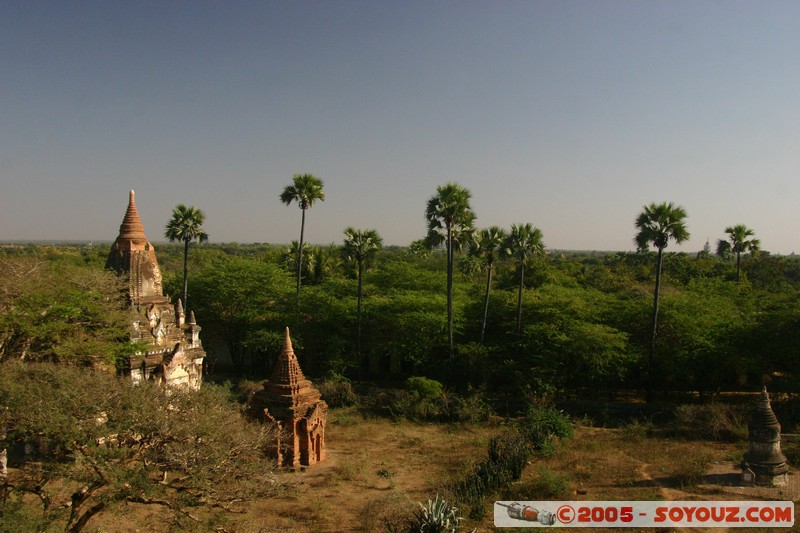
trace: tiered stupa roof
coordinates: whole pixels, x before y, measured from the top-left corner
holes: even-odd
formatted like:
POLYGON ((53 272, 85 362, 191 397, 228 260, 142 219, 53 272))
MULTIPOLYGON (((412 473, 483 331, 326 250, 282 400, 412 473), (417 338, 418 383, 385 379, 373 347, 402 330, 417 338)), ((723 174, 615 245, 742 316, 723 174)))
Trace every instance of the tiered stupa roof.
POLYGON ((135 194, 134 190, 130 190, 129 195, 129 203, 123 220, 120 226, 119 236, 117 238, 117 243, 127 242, 136 245, 142 245, 147 243, 147 238, 144 232, 144 227, 141 221, 135 202, 135 194))
POLYGON ((281 419, 287 417, 303 416, 305 412, 320 400, 321 394, 303 374, 292 346, 289 328, 285 330, 284 346, 269 380, 264 384, 264 388, 270 412, 277 418, 281 419))
POLYGON ((120 227, 119 234, 112 246, 106 264, 107 268, 112 268, 119 274, 125 273, 129 276, 131 301, 137 306, 142 303, 142 299, 163 298, 162 285, 162 278, 153 246, 148 242, 135 202, 135 192, 130 189, 128 206, 120 227))

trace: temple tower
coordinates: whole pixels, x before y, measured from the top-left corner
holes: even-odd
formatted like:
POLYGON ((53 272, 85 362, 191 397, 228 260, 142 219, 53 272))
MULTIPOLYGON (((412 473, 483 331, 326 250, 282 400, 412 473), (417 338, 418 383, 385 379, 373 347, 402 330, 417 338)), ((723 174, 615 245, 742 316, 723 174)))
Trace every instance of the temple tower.
POLYGON ((119 230, 119 234, 113 245, 106 262, 106 267, 114 270, 119 274, 127 275, 129 280, 129 295, 133 306, 139 306, 142 301, 152 298, 163 298, 162 285, 162 277, 153 246, 147 239, 135 202, 135 194, 132 189, 129 194, 129 204, 119 230))
POLYGON ((262 413, 266 421, 275 425, 278 433, 276 446, 279 466, 309 466, 326 459, 325 444, 325 428, 328 405, 321 398, 321 394, 303 374, 293 349, 289 330, 287 326, 282 352, 279 356, 270 379, 263 386, 263 390, 258 392, 255 397, 256 406, 263 408, 262 413))
POLYGON ((163 294, 162 279, 154 248, 147 238, 135 202, 134 190, 130 190, 127 209, 120 227, 119 234, 108 255, 106 267, 127 278, 129 299, 134 315, 131 323, 130 342, 140 342, 146 349, 129 357, 124 369, 135 382, 154 380, 169 386, 188 386, 195 389, 200 387, 202 380, 202 363, 206 355, 199 338, 200 327, 196 323, 193 312, 188 324, 179 301, 176 306, 163 294))

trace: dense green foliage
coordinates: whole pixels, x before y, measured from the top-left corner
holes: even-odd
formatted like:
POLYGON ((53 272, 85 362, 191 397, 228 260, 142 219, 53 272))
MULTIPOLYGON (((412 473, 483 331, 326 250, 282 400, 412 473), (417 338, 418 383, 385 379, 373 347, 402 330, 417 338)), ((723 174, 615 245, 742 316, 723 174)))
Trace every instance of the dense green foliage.
POLYGON ((129 319, 127 305, 122 298, 123 285, 115 275, 97 266, 88 266, 80 255, 67 256, 59 253, 52 257, 42 255, 0 256, 0 359, 19 359, 37 361, 52 361, 77 364, 114 364, 115 357, 126 349, 126 337, 129 319))
MULTIPOLYGON (((514 334, 518 315, 519 274, 513 261, 499 255, 493 262, 494 276, 482 344, 481 339, 486 306, 486 275, 469 269, 453 276, 453 309, 454 355, 449 355, 447 330, 446 255, 442 249, 419 255, 409 249, 390 247, 376 252, 369 275, 362 278, 361 355, 357 349, 358 271, 339 261, 322 270, 296 302, 293 267, 283 263, 283 248, 269 245, 203 244, 193 254, 189 291, 207 350, 210 376, 227 367, 259 379, 267 376, 278 352, 284 327, 289 326, 304 371, 312 376, 333 375, 354 379, 379 376, 400 381, 412 375, 435 379, 459 393, 482 386, 492 396, 524 397, 530 394, 611 394, 622 389, 645 389, 650 336, 655 253, 586 253, 537 255, 528 263, 521 303, 524 318, 519 336, 514 334)), ((736 282, 735 255, 728 260, 712 255, 664 254, 658 333, 660 355, 655 361, 656 391, 695 390, 705 394, 727 389, 754 390, 769 379, 774 390, 800 373, 800 348, 794 340, 800 319, 797 303, 800 284, 800 260, 761 253, 742 257, 740 284, 736 282)), ((99 247, 5 247, 0 258, 0 353, 4 357, 75 362, 111 361, 124 346, 126 315, 115 296, 123 289, 115 278, 102 270, 106 251, 99 247)), ((157 252, 164 273, 166 293, 181 294, 183 246, 159 244, 157 252)), ((321 254, 341 258, 339 247, 321 248, 321 254)))

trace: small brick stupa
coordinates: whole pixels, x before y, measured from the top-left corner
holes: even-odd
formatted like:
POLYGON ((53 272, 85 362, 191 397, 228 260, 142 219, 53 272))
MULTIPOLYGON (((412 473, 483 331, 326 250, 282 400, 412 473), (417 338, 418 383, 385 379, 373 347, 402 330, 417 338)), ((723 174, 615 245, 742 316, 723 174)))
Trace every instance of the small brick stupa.
POLYGON ((763 486, 773 486, 786 485, 788 469, 785 455, 781 452, 781 427, 772 409, 766 387, 764 387, 755 407, 752 419, 748 426, 749 432, 749 449, 744 455, 742 466, 742 482, 746 484, 753 484, 763 486))
POLYGON ((275 425, 278 434, 276 446, 278 465, 291 467, 310 466, 322 461, 326 458, 325 445, 325 428, 328 405, 321 398, 321 394, 303 374, 293 349, 289 330, 287 326, 283 349, 277 361, 270 379, 264 383, 263 388, 254 398, 256 405, 263 408, 263 416, 266 421, 275 425))
POLYGON ((136 382, 151 380, 170 386, 187 386, 194 389, 200 388, 202 381, 202 364, 206 354, 199 338, 200 329, 191 311, 188 323, 180 299, 174 306, 163 293, 162 278, 154 248, 147 238, 135 202, 134 190, 129 192, 129 203, 117 237, 107 258, 106 267, 127 278, 129 302, 135 314, 131 322, 130 339, 146 345, 146 349, 129 357, 123 370, 136 382))

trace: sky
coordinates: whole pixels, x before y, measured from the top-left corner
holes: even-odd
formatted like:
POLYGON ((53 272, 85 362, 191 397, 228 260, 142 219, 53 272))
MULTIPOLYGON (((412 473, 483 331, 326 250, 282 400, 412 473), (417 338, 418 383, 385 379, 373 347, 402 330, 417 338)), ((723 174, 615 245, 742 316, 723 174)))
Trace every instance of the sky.
POLYGON ((646 203, 671 201, 686 208, 690 240, 669 250, 693 252, 724 237, 724 227, 743 223, 754 230, 764 249, 779 254, 800 253, 800 1, 619 0, 435 1, 44 1, 0 1, 0 240, 115 240, 132 189, 149 240, 160 242, 173 206, 182 203, 203 209, 211 242, 286 243, 299 238, 301 211, 278 198, 295 173, 311 173, 323 180, 326 197, 307 212, 306 241, 318 244, 341 243, 345 227, 377 230, 387 245, 406 245, 426 234, 425 205, 438 186, 454 181, 470 189, 478 227, 528 222, 541 229, 547 248, 581 250, 634 250, 635 219, 646 203))

